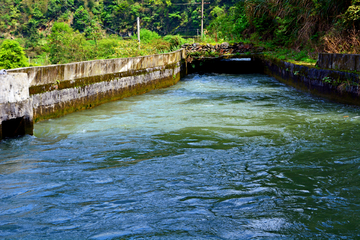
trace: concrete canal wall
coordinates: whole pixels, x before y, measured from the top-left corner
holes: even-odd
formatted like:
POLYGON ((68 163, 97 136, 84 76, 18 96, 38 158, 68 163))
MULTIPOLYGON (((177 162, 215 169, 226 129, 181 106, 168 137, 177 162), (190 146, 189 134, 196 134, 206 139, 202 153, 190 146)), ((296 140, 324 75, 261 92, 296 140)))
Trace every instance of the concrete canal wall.
POLYGON ((171 86, 180 80, 182 61, 185 57, 184 49, 175 52, 163 54, 131 58, 87 61, 83 62, 36 67, 13 69, 8 71, 8 75, 0 75, 0 112, 1 116, 0 124, 1 138, 17 134, 8 128, 16 128, 15 122, 10 126, 7 122, 14 119, 29 119, 22 132, 31 133, 28 129, 30 123, 46 119, 57 117, 80 110, 91 108, 103 103, 146 92, 154 89, 171 86), (4 92, 8 92, 5 97, 4 92))
POLYGON ((275 77, 276 79, 289 85, 310 93, 319 96, 333 100, 342 103, 360 106, 360 78, 359 74, 353 72, 341 71, 326 69, 321 69, 317 67, 299 65, 275 59, 272 59, 261 57, 261 59, 265 74, 275 77))
POLYGON ((204 72, 227 73, 243 74, 252 73, 264 73, 271 76, 284 83, 315 95, 330 99, 342 103, 360 106, 360 77, 358 73, 349 71, 343 71, 328 69, 323 69, 318 67, 299 65, 264 56, 261 54, 246 54, 242 55, 236 55, 217 58, 200 58, 196 59, 190 64, 188 64, 188 73, 196 72, 200 73, 204 72))

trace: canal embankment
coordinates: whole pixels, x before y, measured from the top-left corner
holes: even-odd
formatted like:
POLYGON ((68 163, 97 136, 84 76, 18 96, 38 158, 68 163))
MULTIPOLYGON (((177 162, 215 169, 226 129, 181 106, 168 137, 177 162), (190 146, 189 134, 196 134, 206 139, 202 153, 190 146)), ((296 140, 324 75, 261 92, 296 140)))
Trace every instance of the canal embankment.
POLYGON ((140 57, 89 61, 46 66, 23 68, 9 70, 7 74, 1 76, 1 83, 7 81, 13 90, 8 92, 8 97, 1 100, 0 104, 1 110, 1 116, 0 127, 3 133, 6 126, 5 134, 0 137, 7 137, 16 134, 14 131, 20 127, 16 124, 9 129, 6 122, 15 119, 25 117, 34 122, 57 117, 80 110, 92 108, 100 104, 130 96, 143 93, 156 89, 170 86, 177 83, 180 79, 182 62, 184 58, 185 54, 184 50, 179 50, 174 52, 140 57), (34 112, 28 111, 24 114, 23 99, 26 99, 34 112), (13 80, 5 80, 10 79, 21 79, 22 84, 13 84, 13 80), (11 94, 18 95, 18 99, 11 96, 11 94))
POLYGON ((100 60, 37 67, 14 69, 8 71, 8 75, 0 75, 2 83, 0 105, 1 116, 0 123, 0 138, 25 134, 32 134, 33 123, 43 120, 58 117, 77 111, 92 108, 100 104, 143 93, 156 89, 170 86, 176 84, 183 75, 196 72, 201 73, 226 73, 239 74, 260 73, 269 75, 284 83, 312 94, 330 99, 342 103, 360 106, 359 89, 359 75, 356 71, 356 61, 355 57, 343 56, 321 55, 316 66, 303 65, 280 60, 261 53, 260 50, 250 45, 238 44, 231 45, 223 44, 215 47, 193 45, 181 50, 170 53, 131 58, 100 60), (350 69, 343 69, 348 65, 350 69), (351 61, 354 57, 355 61, 351 61))
POLYGON ((263 64, 264 73, 273 77, 282 82, 301 90, 308 92, 317 96, 323 97, 341 103, 360 106, 360 90, 359 86, 360 80, 358 72, 345 70, 337 70, 324 68, 320 68, 318 65, 322 65, 321 58, 319 59, 317 66, 309 66, 292 63, 272 58, 261 56, 261 60, 263 64))

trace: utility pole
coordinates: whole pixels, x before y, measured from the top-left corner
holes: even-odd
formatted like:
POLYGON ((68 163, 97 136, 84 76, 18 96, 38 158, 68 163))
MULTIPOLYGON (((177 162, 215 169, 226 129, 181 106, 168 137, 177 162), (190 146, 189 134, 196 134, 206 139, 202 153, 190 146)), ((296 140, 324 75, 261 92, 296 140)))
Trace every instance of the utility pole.
POLYGON ((204 0, 202 0, 201 11, 201 39, 203 39, 203 23, 204 15, 203 17, 204 7, 204 0))
POLYGON ((204 16, 204 4, 210 4, 210 2, 204 2, 204 0, 201 1, 203 2, 199 3, 198 2, 192 3, 178 3, 178 4, 176 3, 171 5, 188 5, 201 4, 201 38, 203 38, 203 34, 204 22, 203 24, 204 16))
POLYGON ((138 35, 139 49, 140 51, 140 19, 141 18, 137 17, 137 25, 138 35))

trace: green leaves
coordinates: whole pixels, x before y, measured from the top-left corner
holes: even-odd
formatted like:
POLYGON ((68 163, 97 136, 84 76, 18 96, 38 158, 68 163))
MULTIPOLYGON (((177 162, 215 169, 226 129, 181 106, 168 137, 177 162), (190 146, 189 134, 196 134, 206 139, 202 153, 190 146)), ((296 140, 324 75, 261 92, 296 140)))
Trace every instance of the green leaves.
POLYGON ((178 48, 183 44, 186 43, 186 40, 179 35, 168 35, 164 37, 163 40, 170 43, 170 49, 174 50, 178 48))
POLYGON ((169 13, 169 18, 173 20, 180 20, 181 18, 180 12, 176 12, 174 13, 169 13))
POLYGON ((348 7, 348 8, 344 14, 342 16, 343 19, 343 23, 347 25, 351 25, 353 23, 357 23, 360 19, 360 0, 352 0, 352 5, 348 7))
POLYGON ((0 68, 11 69, 13 68, 26 67, 28 66, 28 62, 22 47, 20 45, 17 41, 11 40, 5 40, 0 46, 0 68))
POLYGON ((83 33, 86 28, 86 27, 90 26, 90 23, 91 19, 89 14, 87 10, 82 6, 81 6, 75 11, 73 23, 73 27, 74 29, 79 31, 83 33))
POLYGON ((86 49, 89 48, 89 44, 86 40, 84 35, 78 32, 75 32, 70 26, 62 22, 58 22, 53 25, 51 33, 48 40, 49 40, 50 51, 49 55, 51 63, 55 64, 71 62, 82 61, 86 60, 88 57, 89 51, 86 49))
MULTIPOLYGON (((141 29, 140 32, 140 37, 141 43, 149 43, 157 39, 161 39, 160 35, 155 32, 145 29, 141 29)), ((134 34, 133 39, 137 39, 137 35, 135 35, 134 34)))
POLYGON ((210 15, 214 18, 221 17, 225 14, 225 10, 223 8, 216 6, 210 13, 210 15))
POLYGON ((216 7, 210 13, 213 18, 208 28, 213 35, 217 38, 228 40, 233 37, 240 38, 241 34, 245 30, 250 26, 245 14, 243 2, 241 2, 226 10, 224 8, 216 7))

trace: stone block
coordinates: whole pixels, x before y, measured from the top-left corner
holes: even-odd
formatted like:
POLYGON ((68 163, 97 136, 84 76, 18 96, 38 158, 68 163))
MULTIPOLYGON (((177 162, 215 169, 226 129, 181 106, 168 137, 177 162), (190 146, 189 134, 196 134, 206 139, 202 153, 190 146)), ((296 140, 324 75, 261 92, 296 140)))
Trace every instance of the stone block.
POLYGON ((342 59, 342 55, 340 54, 333 54, 333 57, 331 65, 331 69, 338 70, 340 69, 342 59))
POLYGON ((318 56, 318 60, 317 65, 321 68, 330 68, 331 70, 332 66, 332 61, 333 55, 331 54, 320 53, 318 56))

